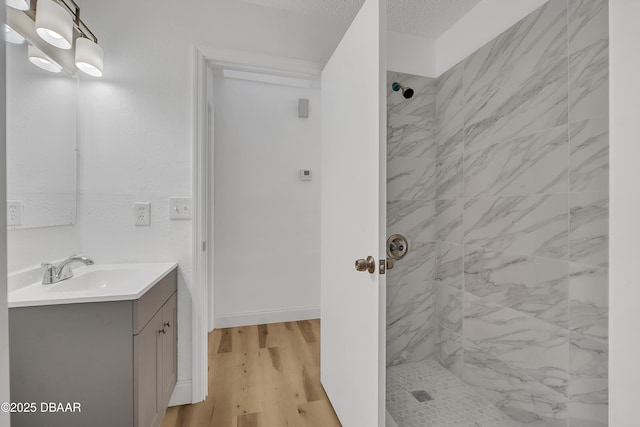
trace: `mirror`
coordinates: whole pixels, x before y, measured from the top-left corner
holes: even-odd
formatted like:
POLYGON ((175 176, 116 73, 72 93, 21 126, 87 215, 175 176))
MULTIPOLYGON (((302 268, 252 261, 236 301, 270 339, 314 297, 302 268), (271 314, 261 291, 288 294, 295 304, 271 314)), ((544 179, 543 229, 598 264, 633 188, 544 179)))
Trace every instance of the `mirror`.
POLYGON ((76 220, 77 170, 77 99, 78 81, 64 71, 57 74, 41 70, 30 63, 27 56, 27 44, 6 43, 7 176, 8 229, 20 229, 74 224, 76 220))

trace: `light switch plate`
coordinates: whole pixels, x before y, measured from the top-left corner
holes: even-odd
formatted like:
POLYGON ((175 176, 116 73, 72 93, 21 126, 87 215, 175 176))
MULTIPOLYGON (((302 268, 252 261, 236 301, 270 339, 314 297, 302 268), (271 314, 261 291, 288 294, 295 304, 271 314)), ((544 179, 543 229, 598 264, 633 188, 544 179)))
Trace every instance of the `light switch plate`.
POLYGON ((7 201, 7 226, 17 226, 22 225, 23 221, 23 201, 7 201))
POLYGON ((150 202, 135 202, 134 205, 134 226, 150 226, 150 202))
POLYGON ((192 197, 169 197, 169 218, 173 220, 192 219, 192 197))

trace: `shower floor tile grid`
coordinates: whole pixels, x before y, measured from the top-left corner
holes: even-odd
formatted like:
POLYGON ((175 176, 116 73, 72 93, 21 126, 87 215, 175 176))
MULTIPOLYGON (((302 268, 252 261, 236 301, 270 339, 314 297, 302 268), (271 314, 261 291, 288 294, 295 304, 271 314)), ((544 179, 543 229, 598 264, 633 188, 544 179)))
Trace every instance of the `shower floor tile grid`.
POLYGON ((400 427, 515 427, 516 423, 501 412, 489 401, 482 397, 470 386, 464 383, 434 360, 424 362, 405 364, 387 368, 387 380, 386 403, 388 412, 400 427))

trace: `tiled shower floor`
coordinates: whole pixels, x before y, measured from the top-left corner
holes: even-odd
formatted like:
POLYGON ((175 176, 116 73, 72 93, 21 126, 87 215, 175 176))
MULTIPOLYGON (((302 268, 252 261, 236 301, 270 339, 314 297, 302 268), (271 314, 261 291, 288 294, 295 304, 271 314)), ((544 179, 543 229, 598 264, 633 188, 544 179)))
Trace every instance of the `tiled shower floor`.
MULTIPOLYGON (((502 413, 490 402, 478 394, 468 385, 464 383, 434 360, 395 366, 387 368, 387 381, 386 400, 387 410, 400 427, 514 427, 516 424, 502 413), (411 392, 425 391, 433 400, 419 402, 411 392)), ((425 396, 420 393, 415 393, 420 397, 425 396)))

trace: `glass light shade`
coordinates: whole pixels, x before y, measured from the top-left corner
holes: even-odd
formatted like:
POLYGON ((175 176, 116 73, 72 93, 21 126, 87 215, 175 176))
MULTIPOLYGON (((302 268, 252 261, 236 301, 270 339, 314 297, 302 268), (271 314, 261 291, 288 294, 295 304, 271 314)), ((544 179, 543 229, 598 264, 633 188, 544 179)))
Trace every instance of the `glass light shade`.
POLYGON ((75 53, 75 63, 79 70, 91 76, 100 77, 103 75, 103 51, 101 47, 92 40, 82 37, 78 37, 76 40, 75 53))
POLYGON ((4 24, 4 37, 7 42, 15 44, 22 44, 25 42, 25 38, 17 32, 7 24, 4 24))
POLYGON ((56 47, 67 50, 71 48, 73 36, 73 20, 71 14, 61 5, 53 0, 38 0, 36 8, 36 12, 35 27, 38 35, 47 42, 56 47))
POLYGON ((30 62, 38 67, 47 71, 56 73, 61 72, 62 68, 59 64, 52 60, 45 54, 39 49, 32 45, 28 45, 28 57, 30 62))
POLYGON ((30 0, 5 0, 6 5, 19 10, 29 10, 30 8, 30 0))

